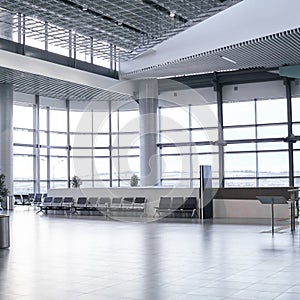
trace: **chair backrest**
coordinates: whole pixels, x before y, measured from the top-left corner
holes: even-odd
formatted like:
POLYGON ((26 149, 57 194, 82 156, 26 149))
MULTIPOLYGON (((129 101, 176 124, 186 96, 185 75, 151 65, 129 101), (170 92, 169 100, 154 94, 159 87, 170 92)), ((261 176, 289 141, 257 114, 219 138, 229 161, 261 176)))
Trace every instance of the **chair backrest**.
POLYGON ((134 201, 134 204, 144 204, 146 202, 146 198, 144 197, 136 197, 134 201))
POLYGON ((171 197, 160 197, 159 208, 162 209, 170 209, 171 207, 171 197))
POLYGON ((110 201, 110 198, 108 197, 100 197, 98 204, 102 206, 109 205, 110 201))
POLYGON ((174 210, 182 208, 184 201, 184 197, 173 197, 172 202, 172 209, 174 209, 174 210))
POLYGON ((197 208, 197 198, 195 197, 186 197, 186 199, 183 206, 185 208, 183 209, 188 209, 192 210, 197 208))
POLYGON ((87 197, 79 197, 77 200, 77 205, 79 205, 83 206, 87 204, 87 197))
POLYGON ((34 193, 30 193, 28 194, 30 199, 34 200, 35 196, 35 194, 34 193))
POLYGON ((88 197, 87 206, 93 206, 93 207, 97 206, 98 198, 96 197, 90 197, 89 199, 88 197))
POLYGON ((22 201, 22 195, 20 194, 16 194, 15 193, 14 198, 16 201, 18 200, 22 201))
MULTIPOLYGON (((36 194, 34 197, 34 201, 32 202, 36 203, 40 203, 42 200, 42 194, 36 194)), ((47 197, 45 198, 43 199, 45 200, 47 198, 49 198, 47 197)))
POLYGON ((112 204, 120 204, 122 199, 121 197, 116 197, 112 198, 112 204))
POLYGON ((63 198, 61 197, 54 197, 52 203, 53 204, 58 205, 62 204, 63 198))
POLYGON ((53 199, 53 197, 46 197, 43 202, 44 204, 48 204, 52 203, 53 199))
POLYGON ((73 197, 64 197, 63 202, 63 204, 73 204, 74 200, 73 197))
POLYGON ((124 197, 123 200, 123 204, 132 204, 134 200, 134 198, 132 197, 124 197))

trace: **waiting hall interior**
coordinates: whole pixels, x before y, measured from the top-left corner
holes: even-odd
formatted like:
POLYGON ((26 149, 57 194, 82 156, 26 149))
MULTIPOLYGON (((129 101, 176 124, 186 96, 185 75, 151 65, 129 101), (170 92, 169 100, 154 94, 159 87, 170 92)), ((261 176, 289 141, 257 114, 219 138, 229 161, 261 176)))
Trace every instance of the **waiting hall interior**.
POLYGON ((126 300, 175 300, 186 299, 221 300, 264 299, 289 300, 300 299, 300 280, 297 275, 300 265, 299 212, 300 166, 300 0, 122 0, 0 0, 0 300, 126 300))

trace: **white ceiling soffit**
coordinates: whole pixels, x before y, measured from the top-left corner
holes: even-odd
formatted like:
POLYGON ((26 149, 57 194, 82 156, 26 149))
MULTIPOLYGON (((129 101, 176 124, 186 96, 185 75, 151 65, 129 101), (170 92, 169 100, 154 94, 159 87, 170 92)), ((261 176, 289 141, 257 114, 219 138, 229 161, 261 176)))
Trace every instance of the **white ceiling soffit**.
POLYGON ((0 67, 0 84, 12 84, 15 92, 19 92, 27 94, 37 95, 59 99, 68 99, 71 101, 132 101, 133 99, 131 96, 112 91, 93 87, 68 81, 53 78, 21 71, 0 67))
POLYGON ((128 79, 155 78, 168 77, 180 75, 196 74, 235 70, 253 68, 272 68, 284 65, 292 65, 300 63, 300 28, 296 28, 288 31, 279 33, 229 46, 176 60, 139 70, 123 74, 121 78, 128 79))
MULTIPOLYGON (((259 56, 264 56, 266 51, 273 56, 283 45, 275 45, 282 32, 289 43, 294 43, 294 33, 289 37, 289 30, 300 28, 300 20, 298 14, 300 10, 300 1, 290 0, 245 0, 217 14, 181 33, 158 45, 143 55, 133 60, 120 64, 121 77, 128 79, 137 78, 159 77, 229 70, 264 66, 264 60, 260 60, 259 56), (261 50, 261 43, 265 39, 269 41, 264 43, 261 50), (234 57, 227 57, 223 54, 223 50, 227 54, 234 57), (255 55, 252 59, 243 55, 255 55), (249 43, 255 48, 250 51, 249 43)), ((281 53, 282 57, 296 55, 292 50, 286 47, 282 49, 287 53, 281 53)), ((273 62, 271 66, 280 66, 282 60, 275 54, 278 60, 273 62)), ((267 61, 266 67, 270 65, 267 61)))

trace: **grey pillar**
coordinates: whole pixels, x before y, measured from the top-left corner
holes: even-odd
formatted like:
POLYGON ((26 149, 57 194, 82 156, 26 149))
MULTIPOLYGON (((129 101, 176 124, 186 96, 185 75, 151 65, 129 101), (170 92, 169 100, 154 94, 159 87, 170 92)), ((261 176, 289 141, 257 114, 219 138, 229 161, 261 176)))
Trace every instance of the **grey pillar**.
POLYGON ((6 176, 6 185, 10 192, 10 194, 13 194, 13 88, 11 84, 0 84, 0 172, 6 176))
POLYGON ((160 184, 159 157, 158 149, 157 145, 158 139, 158 84, 157 80, 144 80, 139 83, 139 101, 140 123, 140 173, 141 181, 140 179, 141 186, 155 186, 160 184))

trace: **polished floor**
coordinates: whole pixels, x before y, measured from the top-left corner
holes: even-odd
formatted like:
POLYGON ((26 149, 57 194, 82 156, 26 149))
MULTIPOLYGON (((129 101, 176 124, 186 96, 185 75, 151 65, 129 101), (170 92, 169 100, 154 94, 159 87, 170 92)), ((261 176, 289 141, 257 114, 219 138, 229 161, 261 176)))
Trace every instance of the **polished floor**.
POLYGON ((208 300, 233 299, 300 299, 300 242, 298 229, 293 236, 288 227, 283 227, 272 236, 270 232, 270 225, 236 224, 224 224, 208 221, 203 224, 167 221, 153 223, 125 222, 106 220, 96 217, 36 215, 33 210, 19 208, 10 214, 11 232, 11 248, 0 250, 0 300, 7 300, 78 300, 147 299, 151 300, 186 299, 203 299, 208 300))

